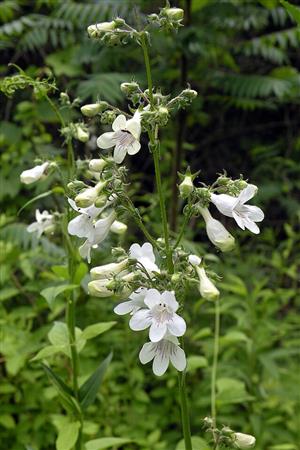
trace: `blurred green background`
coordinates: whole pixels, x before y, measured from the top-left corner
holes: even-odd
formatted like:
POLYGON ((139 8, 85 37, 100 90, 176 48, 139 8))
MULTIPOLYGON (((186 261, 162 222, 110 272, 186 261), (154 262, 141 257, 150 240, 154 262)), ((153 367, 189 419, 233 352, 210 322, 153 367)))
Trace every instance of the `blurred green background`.
MULTIPOLYGON (((212 269, 221 275, 221 306, 222 316, 217 404, 220 423, 256 436, 258 450, 300 450, 299 388, 300 384, 299 337, 300 164, 300 30, 277 0, 185 0, 171 3, 185 9, 186 26, 176 34, 155 33, 152 41, 151 58, 155 83, 165 93, 177 93, 189 83, 199 94, 192 107, 178 114, 161 133, 163 178, 172 230, 178 229, 182 205, 177 202, 176 174, 189 164, 193 171, 201 169, 199 182, 211 183, 225 168, 229 176, 236 177, 241 173, 260 188, 255 203, 264 209, 266 218, 257 237, 238 230, 232 221, 221 219, 239 243, 230 255, 217 254, 207 242, 201 220, 193 220, 184 241, 186 248, 194 252, 207 253, 212 269)), ((30 90, 22 90, 9 99, 1 94, 0 142, 1 146, 0 239, 1 252, 0 321, 1 330, 0 369, 0 448, 4 450, 49 450, 54 448, 57 424, 62 413, 53 388, 38 363, 29 361, 47 342, 47 334, 54 320, 63 320, 63 298, 51 311, 39 291, 62 280, 65 256, 58 238, 38 240, 25 229, 33 220, 35 207, 52 210, 56 207, 54 198, 42 199, 16 215, 26 201, 47 189, 53 178, 29 188, 20 185, 20 171, 33 166, 34 158, 60 157, 62 140, 55 117, 44 102, 36 99, 30 90)), ((100 98, 126 108, 119 84, 134 77, 146 88, 141 50, 135 45, 107 48, 87 39, 86 26, 119 15, 135 26, 144 21, 144 14, 155 12, 164 5, 162 1, 100 0, 96 1, 5 0, 0 3, 1 77, 16 73, 6 65, 12 61, 33 76, 55 76, 59 89, 84 103, 100 98)), ((139 444, 125 444, 121 449, 166 450, 176 449, 181 436, 176 373, 172 368, 161 378, 154 378, 150 366, 142 367, 137 359, 143 336, 128 329, 127 320, 114 317, 112 301, 88 297, 83 288, 77 305, 77 322, 81 328, 97 321, 119 321, 113 329, 89 343, 81 356, 81 374, 83 378, 113 349, 114 357, 94 406, 89 407, 85 431, 86 440, 104 436, 122 436, 137 440, 139 444)), ((187 380, 190 399, 193 436, 205 438, 201 420, 210 413, 210 379, 212 356, 213 306, 202 301, 196 292, 191 292, 185 310, 188 326, 186 345, 189 361, 187 380)), ((140 205, 152 230, 160 234, 158 206, 154 191, 152 164, 146 145, 136 157, 127 159, 135 201, 140 205)), ((99 155, 94 139, 103 129, 100 124, 91 130, 92 138, 87 144, 75 143, 76 155, 81 158, 99 155)), ((92 261, 94 265, 108 261, 110 247, 120 243, 115 238, 107 241, 92 261)), ((130 243, 144 239, 129 220, 129 230, 121 243, 127 250, 130 243)), ((64 357, 55 355, 50 362, 64 378, 70 369, 64 357)), ((81 273, 87 273, 87 266, 82 262, 81 273)), ((209 448, 199 441, 199 449, 209 448)), ((72 114, 80 119, 79 109, 72 114)))

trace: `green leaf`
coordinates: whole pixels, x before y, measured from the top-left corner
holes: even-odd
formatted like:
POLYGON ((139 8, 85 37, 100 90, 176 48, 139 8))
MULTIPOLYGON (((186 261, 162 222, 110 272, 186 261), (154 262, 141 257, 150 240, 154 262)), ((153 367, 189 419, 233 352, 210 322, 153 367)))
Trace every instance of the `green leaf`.
POLYGON ((204 368, 208 366, 208 362, 206 358, 202 356, 192 355, 193 356, 189 356, 188 359, 187 368, 188 372, 192 372, 196 371, 199 368, 204 368))
POLYGON ((300 8, 292 4, 285 0, 280 0, 280 2, 284 7, 290 15, 295 21, 299 26, 300 24, 300 8))
POLYGON ((217 402, 222 405, 227 404, 241 403, 247 401, 254 399, 246 391, 245 383, 239 380, 230 378, 224 378, 217 379, 217 402))
POLYGON ((91 339, 103 333, 113 327, 117 322, 113 321, 111 322, 103 322, 91 325, 85 328, 82 333, 81 338, 86 339, 86 340, 91 339))
POLYGON ((55 300, 57 296, 58 296, 64 292, 78 288, 78 285, 72 284, 62 284, 64 285, 55 286, 46 288, 41 291, 41 295, 44 297, 48 304, 50 308, 52 308, 55 300))
POLYGON ((31 360, 31 361, 35 361, 46 358, 55 354, 61 351, 62 351, 60 346, 56 346, 50 345, 52 346, 47 346, 40 350, 31 360))
POLYGON ((80 403, 82 408, 87 408, 91 404, 92 404, 95 399, 106 370, 112 359, 113 354, 111 352, 106 358, 99 366, 96 370, 80 388, 79 393, 79 397, 80 403))
POLYGON ((231 330, 233 331, 229 331, 226 335, 221 337, 220 339, 220 343, 224 345, 229 345, 233 343, 240 342, 245 342, 249 341, 248 337, 243 332, 237 331, 231 330))
MULTIPOLYGON (((60 348, 61 351, 70 357, 71 355, 70 347, 69 334, 68 329, 66 324, 62 322, 56 321, 53 326, 48 335, 49 340, 53 346, 60 348)), ((82 330, 75 326, 75 334, 77 351, 80 352, 86 344, 86 340, 82 338, 82 330)))
POLYGON ((73 422, 66 424, 68 425, 64 427, 59 430, 58 436, 56 442, 56 449, 59 450, 70 450, 76 443, 78 437, 80 425, 80 422, 76 421, 77 422, 73 422))
POLYGON ((60 400, 62 405, 69 413, 74 414, 80 414, 80 409, 78 404, 76 400, 73 396, 73 392, 71 388, 67 386, 61 378, 50 369, 50 367, 42 363, 42 367, 48 376, 50 380, 56 389, 59 395, 60 400))
POLYGON ((14 419, 12 415, 8 414, 1 414, 0 417, 0 424, 7 429, 11 429, 15 428, 16 424, 14 419))
MULTIPOLYGON (((196 436, 191 436, 192 444, 193 449, 202 450, 209 450, 210 448, 209 446, 204 439, 201 438, 196 436)), ((181 440, 176 447, 176 449, 174 450, 185 450, 185 445, 184 440, 181 440)))
POLYGON ((102 438, 89 441, 85 444, 85 449, 88 450, 100 450, 109 448, 114 447, 119 447, 122 445, 132 442, 132 440, 127 438, 126 438, 107 437, 109 438, 102 438))
POLYGON ((20 292, 18 289, 10 287, 6 288, 5 288, 1 290, 0 291, 0 301, 4 301, 15 296, 20 292))

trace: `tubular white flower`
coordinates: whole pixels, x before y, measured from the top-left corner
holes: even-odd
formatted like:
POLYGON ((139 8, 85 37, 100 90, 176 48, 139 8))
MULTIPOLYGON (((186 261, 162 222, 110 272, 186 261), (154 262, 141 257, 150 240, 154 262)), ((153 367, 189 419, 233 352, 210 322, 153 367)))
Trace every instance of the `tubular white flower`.
POLYGON ((46 232, 52 231, 54 227, 54 219, 53 215, 49 214, 47 210, 44 210, 41 214, 38 208, 35 212, 36 222, 34 222, 27 227, 27 231, 30 233, 37 232, 38 239, 39 238, 40 238, 43 233, 46 232))
POLYGON ((89 36, 93 38, 94 37, 99 37, 100 34, 103 33, 111 31, 113 31, 117 26, 114 20, 110 22, 104 22, 95 24, 88 26, 87 31, 89 36))
POLYGON ((135 259, 146 269, 150 276, 152 272, 158 272, 160 271, 158 267, 155 262, 155 256, 153 250, 152 244, 148 242, 147 242, 140 246, 140 245, 136 243, 132 244, 129 250, 129 254, 130 258, 135 259))
POLYGON ((208 277, 203 267, 196 266, 195 268, 197 272, 199 279, 199 291, 202 297, 207 300, 215 300, 219 298, 220 292, 208 277))
POLYGON ((255 447, 256 439, 254 436, 248 434, 240 433, 234 433, 235 440, 234 442, 238 449, 247 449, 255 447))
POLYGON ((255 222, 260 222, 264 219, 264 215, 263 211, 259 208, 255 206, 251 205, 244 204, 255 195, 257 191, 257 187, 255 185, 249 184, 246 188, 242 190, 238 197, 233 197, 229 195, 225 194, 211 194, 211 200, 220 212, 226 216, 233 217, 240 228, 244 230, 246 228, 257 235, 260 231, 255 222))
POLYGON ((133 315, 137 311, 145 306, 144 300, 148 290, 145 288, 139 288, 129 296, 129 300, 121 303, 117 305, 114 309, 114 312, 119 315, 124 315, 130 313, 133 315))
POLYGON ((111 227, 111 231, 116 234, 120 235, 124 234, 127 230, 127 225, 122 222, 115 220, 117 221, 114 221, 111 227))
POLYGON ((231 251, 235 245, 235 240, 233 236, 228 232, 221 222, 213 218, 209 212, 208 208, 199 208, 202 215, 205 221, 206 226, 206 230, 209 240, 218 248, 223 252, 231 251))
POLYGON ((98 196, 107 183, 108 182, 104 182, 100 181, 94 187, 86 188, 75 197, 75 202, 77 206, 82 208, 86 208, 94 204, 97 199, 98 196))
POLYGON ((88 104, 81 107, 81 112, 84 116, 89 117, 93 117, 98 114, 101 110, 101 106, 99 104, 95 103, 96 104, 88 104))
POLYGON ((92 235, 94 231, 93 223, 95 218, 102 212, 103 208, 98 208, 94 206, 91 206, 87 208, 83 208, 77 207, 75 201, 69 198, 68 201, 71 207, 76 211, 80 213, 80 214, 69 222, 68 227, 68 234, 76 236, 80 238, 93 236, 92 235))
POLYGON ((127 120, 123 114, 117 116, 112 125, 113 131, 102 134, 97 140, 97 144, 99 148, 106 149, 114 147, 114 161, 119 164, 122 163, 127 153, 130 155, 134 155, 140 150, 141 146, 139 141, 141 132, 141 115, 139 111, 136 111, 134 115, 131 119, 127 120))
POLYGON ((152 342, 158 342, 164 337, 167 331, 172 335, 177 336, 182 336, 186 330, 186 324, 183 318, 176 313, 179 307, 178 303, 173 292, 165 291, 162 293, 155 289, 149 289, 144 300, 145 306, 148 308, 142 308, 133 315, 129 323, 130 328, 135 331, 143 330, 150 327, 149 337, 152 342))
POLYGON ((124 259, 124 260, 118 263, 113 263, 107 264, 100 266, 95 267, 91 269, 90 273, 93 280, 103 279, 108 278, 113 275, 115 274, 119 274, 121 272, 126 269, 128 263, 128 259, 124 259))
POLYGON ((166 335, 163 339, 156 343, 150 342, 144 344, 139 354, 139 358, 142 364, 145 364, 153 360, 152 368, 155 375, 159 376, 163 375, 166 371, 169 365, 170 361, 175 368, 179 371, 183 371, 186 367, 186 357, 184 351, 180 348, 178 339, 175 337, 170 335, 166 335))
POLYGON ((25 184, 30 184, 35 182, 41 179, 45 173, 50 164, 49 162, 45 162, 45 163, 36 166, 31 169, 26 170, 21 173, 20 177, 20 181, 25 184))
POLYGON ((85 143, 89 140, 89 132, 85 129, 79 124, 75 124, 74 133, 74 137, 80 141, 80 142, 85 143))
POLYGON ((106 217, 98 220, 93 226, 93 230, 90 234, 88 238, 83 245, 79 247, 79 252, 82 257, 87 259, 90 264, 91 260, 91 249, 97 247, 107 236, 110 230, 110 228, 116 217, 114 210, 106 217))

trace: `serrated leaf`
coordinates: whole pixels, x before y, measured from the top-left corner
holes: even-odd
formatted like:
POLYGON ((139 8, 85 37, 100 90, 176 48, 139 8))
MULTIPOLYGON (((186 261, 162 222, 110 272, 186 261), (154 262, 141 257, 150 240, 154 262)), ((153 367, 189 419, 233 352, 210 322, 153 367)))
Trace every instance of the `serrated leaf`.
POLYGON ((86 340, 91 339, 103 333, 113 327, 117 322, 113 321, 111 322, 103 322, 91 325, 85 328, 82 333, 81 338, 86 339, 86 340))
POLYGON ((75 444, 76 444, 79 432, 80 424, 81 423, 77 421, 75 422, 71 422, 67 424, 67 426, 60 429, 58 435, 56 442, 56 449, 59 450, 68 450, 72 449, 75 444))
POLYGON ((102 438, 89 441, 85 444, 85 449, 88 450, 101 450, 113 447, 117 448, 121 446, 122 445, 132 442, 132 440, 128 438, 127 438, 106 437, 108 438, 102 438))
POLYGON ((72 284, 64 284, 62 285, 49 287, 44 289, 41 291, 41 295, 44 297, 48 304, 50 308, 52 308, 55 300, 57 296, 58 296, 64 292, 75 289, 79 286, 78 285, 72 284))
POLYGON ((95 399, 99 389, 101 383, 108 366, 112 359, 113 354, 111 352, 106 358, 99 366, 96 370, 80 388, 79 393, 79 397, 80 403, 82 408, 87 408, 91 404, 92 404, 95 399))

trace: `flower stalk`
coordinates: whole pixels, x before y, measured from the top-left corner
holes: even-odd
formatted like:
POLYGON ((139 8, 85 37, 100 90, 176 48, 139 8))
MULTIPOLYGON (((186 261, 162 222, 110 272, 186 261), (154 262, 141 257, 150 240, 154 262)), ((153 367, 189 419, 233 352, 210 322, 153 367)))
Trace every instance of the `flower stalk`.
MULTIPOLYGON (((217 412, 216 405, 216 387, 217 369, 218 361, 219 347, 220 325, 220 306, 219 299, 215 299, 215 319, 214 338, 213 357, 213 361, 211 379, 211 407, 212 427, 213 431, 216 427, 217 412)), ((215 445, 214 449, 218 450, 218 442, 217 437, 214 432, 213 435, 215 445)))

